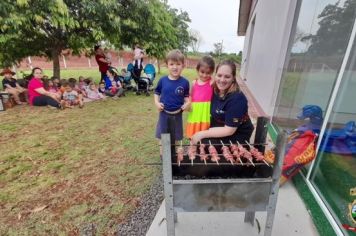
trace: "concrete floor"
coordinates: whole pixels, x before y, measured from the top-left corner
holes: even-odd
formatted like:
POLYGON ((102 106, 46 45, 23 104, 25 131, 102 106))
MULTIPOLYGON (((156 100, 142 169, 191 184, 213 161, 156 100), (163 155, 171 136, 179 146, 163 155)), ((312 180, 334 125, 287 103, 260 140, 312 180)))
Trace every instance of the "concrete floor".
MULTIPOLYGON (((255 220, 254 226, 244 222, 244 213, 235 213, 229 212, 227 213, 178 213, 178 222, 176 225, 176 236, 235 236, 240 235, 245 236, 261 236, 264 232, 266 212, 256 212, 256 218, 260 225, 260 233, 255 220)), ((279 193, 272 234, 274 236, 317 236, 318 234, 310 216, 296 190, 292 184, 287 183, 280 189, 279 193)), ((163 201, 159 210, 146 235, 147 236, 166 236, 165 205, 163 201)))

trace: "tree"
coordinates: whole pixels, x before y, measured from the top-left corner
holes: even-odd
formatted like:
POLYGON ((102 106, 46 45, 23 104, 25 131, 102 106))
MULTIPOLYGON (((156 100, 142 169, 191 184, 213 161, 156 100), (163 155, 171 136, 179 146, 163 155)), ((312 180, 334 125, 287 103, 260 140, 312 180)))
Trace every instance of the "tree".
POLYGON ((178 40, 177 41, 177 48, 184 53, 188 52, 188 47, 192 39, 189 34, 188 27, 189 29, 188 22, 192 22, 191 21, 187 12, 168 7, 168 5, 167 4, 168 10, 173 20, 173 25, 172 25, 175 30, 175 33, 178 40))
POLYGON ((318 17, 319 19, 318 23, 319 27, 315 35, 309 35, 302 38, 301 41, 306 41, 310 40, 311 43, 308 49, 308 53, 315 56, 329 56, 338 54, 339 55, 343 55, 346 49, 349 37, 345 37, 345 33, 351 32, 355 17, 356 0, 346 0, 343 5, 339 7, 340 1, 336 2, 334 5, 330 4, 325 7, 318 17))
POLYGON ((0 26, 1 33, 0 40, 0 47, 6 49, 1 54, 0 58, 4 65, 20 61, 25 56, 45 56, 53 60, 53 67, 54 75, 60 77, 59 57, 63 49, 71 49, 74 54, 79 54, 85 49, 93 45, 100 40, 107 39, 110 41, 113 39, 117 42, 120 37, 120 21, 119 14, 127 4, 128 0, 124 1, 109 0, 105 1, 85 0, 35 0, 37 1, 23 0, 14 1, 8 0, 3 0, 0 4, 1 11, 0 26))
POLYGON ((203 38, 199 31, 192 29, 189 32, 189 33, 191 40, 190 45, 192 49, 193 52, 198 52, 200 47, 203 42, 203 38))
POLYGON ((215 57, 216 56, 218 57, 222 54, 223 50, 223 42, 218 42, 213 44, 214 49, 213 53, 215 57))
POLYGON ((180 49, 184 53, 186 51, 191 39, 189 36, 188 27, 188 22, 190 22, 189 15, 185 12, 176 10, 171 8, 166 2, 162 2, 158 0, 151 0, 149 5, 147 8, 149 12, 145 20, 145 26, 139 35, 141 42, 143 42, 146 49, 147 54, 156 58, 158 62, 158 74, 160 71, 160 66, 159 61, 164 58, 168 50, 175 49, 175 48, 180 49))
POLYGON ((187 22, 190 21, 187 13, 169 7, 167 1, 153 0, 48 0, 19 0, 15 1, 7 0, 1 0, 0 5, 0 49, 0 65, 9 66, 28 56, 45 56, 53 60, 53 66, 54 76, 60 77, 59 55, 64 49, 70 49, 74 55, 84 52, 88 56, 91 47, 98 42, 104 40, 112 43, 115 47, 120 48, 124 45, 131 46, 136 43, 142 44, 147 50, 148 54, 162 59, 168 49, 179 48, 184 52, 190 41, 187 22))

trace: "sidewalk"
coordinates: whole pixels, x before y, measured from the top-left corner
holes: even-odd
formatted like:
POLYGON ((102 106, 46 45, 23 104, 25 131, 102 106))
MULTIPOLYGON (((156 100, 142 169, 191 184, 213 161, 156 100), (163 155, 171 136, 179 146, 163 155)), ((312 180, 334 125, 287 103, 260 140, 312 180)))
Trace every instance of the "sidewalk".
MULTIPOLYGON (((178 223, 176 223, 176 236, 234 236, 238 235, 247 236, 261 236, 264 232, 266 212, 257 212, 254 226, 244 222, 244 213, 236 213, 232 212, 220 213, 213 213, 205 212, 203 213, 178 213, 178 223), (256 223, 256 219, 260 225, 260 233, 256 223)), ((290 183, 286 183, 280 190, 279 193, 275 217, 273 227, 272 235, 277 236, 318 236, 318 235, 311 218, 306 209, 294 186, 290 183)), ((156 215, 156 216, 149 229, 146 236, 166 236, 165 205, 164 200, 161 206, 156 215)))

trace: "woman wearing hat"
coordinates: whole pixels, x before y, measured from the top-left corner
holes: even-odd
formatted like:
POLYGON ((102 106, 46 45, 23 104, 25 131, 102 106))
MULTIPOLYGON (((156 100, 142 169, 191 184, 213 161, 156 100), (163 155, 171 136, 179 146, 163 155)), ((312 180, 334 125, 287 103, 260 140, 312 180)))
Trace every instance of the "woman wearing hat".
POLYGON ((29 101, 30 105, 37 106, 50 106, 58 108, 64 108, 64 102, 61 103, 59 99, 57 94, 45 90, 43 86, 42 78, 43 76, 42 69, 38 67, 34 67, 32 71, 32 77, 29 83, 28 87, 29 101))
POLYGON ((4 78, 2 81, 2 84, 5 91, 6 92, 12 95, 16 103, 20 105, 26 103, 21 102, 20 99, 20 94, 24 94, 26 96, 24 96, 27 100, 27 91, 24 87, 23 89, 12 76, 15 74, 14 72, 7 68, 6 68, 1 71, 0 75, 5 77, 4 78))

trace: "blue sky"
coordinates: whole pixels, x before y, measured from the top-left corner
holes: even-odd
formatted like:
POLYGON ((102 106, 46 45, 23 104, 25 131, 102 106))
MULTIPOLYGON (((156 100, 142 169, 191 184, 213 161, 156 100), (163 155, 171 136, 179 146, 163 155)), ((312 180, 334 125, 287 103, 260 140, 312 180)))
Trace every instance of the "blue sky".
POLYGON ((215 0, 168 0, 168 4, 173 7, 188 12, 191 19, 190 28, 197 30, 202 36, 203 42, 198 50, 204 52, 213 50, 213 44, 219 42, 223 42, 224 52, 228 52, 237 53, 243 49, 243 45, 244 37, 237 37, 237 28, 239 4, 239 0, 225 0, 221 1, 215 0))

